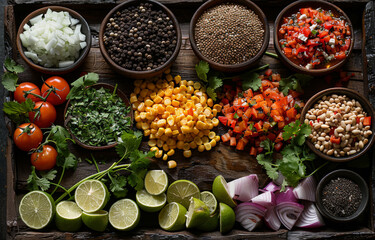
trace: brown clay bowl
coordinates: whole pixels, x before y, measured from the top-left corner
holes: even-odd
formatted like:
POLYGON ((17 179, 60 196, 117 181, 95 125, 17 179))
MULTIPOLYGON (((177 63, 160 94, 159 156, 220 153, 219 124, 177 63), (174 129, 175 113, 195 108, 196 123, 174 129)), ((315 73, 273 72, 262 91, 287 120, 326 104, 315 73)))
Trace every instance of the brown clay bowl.
POLYGON ((208 62, 211 67, 216 70, 223 72, 231 73, 244 71, 248 69, 257 64, 265 52, 268 47, 270 35, 269 28, 266 16, 263 12, 257 5, 252 2, 248 0, 210 0, 200 6, 194 14, 190 23, 189 33, 189 37, 192 49, 197 57, 201 60, 208 62), (263 24, 265 33, 264 32, 264 36, 262 46, 258 53, 252 58, 244 62, 238 64, 230 65, 222 64, 215 62, 208 58, 203 55, 199 50, 196 43, 195 38, 195 26, 200 17, 206 10, 216 6, 225 3, 234 3, 244 5, 255 13, 263 24))
POLYGON ((333 4, 326 1, 316 0, 312 0, 304 1, 306 0, 301 0, 292 3, 283 9, 279 14, 275 21, 274 26, 274 31, 273 35, 274 39, 274 48, 278 55, 280 60, 289 68, 294 71, 315 76, 319 76, 328 74, 335 71, 343 66, 349 58, 352 52, 354 44, 354 30, 351 22, 348 16, 339 8, 333 4), (284 17, 288 17, 298 12, 300 8, 305 8, 310 7, 315 9, 320 7, 325 10, 330 10, 336 16, 341 16, 345 18, 349 25, 352 32, 350 48, 349 46, 347 57, 338 63, 328 68, 322 69, 311 69, 309 70, 302 66, 296 64, 287 58, 283 52, 280 46, 279 41, 279 36, 278 31, 282 25, 282 21, 284 17))
POLYGON ((361 176, 354 172, 349 170, 344 169, 340 169, 332 172, 323 177, 319 183, 316 190, 316 205, 320 213, 328 220, 335 223, 341 223, 343 224, 355 222, 364 212, 368 203, 369 199, 369 192, 368 187, 365 180, 361 176), (362 194, 362 199, 360 204, 356 212, 349 216, 345 217, 341 217, 335 216, 328 211, 324 206, 322 202, 322 193, 324 188, 330 181, 338 178, 338 177, 347 179, 352 181, 357 184, 362 194))
POLYGON ((84 18, 80 14, 73 10, 65 7, 57 6, 48 6, 39 9, 31 13, 23 20, 18 29, 16 43, 18 51, 25 62, 32 68, 37 71, 47 74, 65 74, 71 72, 76 69, 81 65, 88 54, 90 50, 91 46, 91 32, 88 24, 84 18), (59 68, 57 67, 49 68, 39 65, 35 63, 24 54, 25 49, 22 45, 20 38, 20 34, 24 31, 23 27, 34 17, 38 15, 46 13, 48 9, 55 11, 64 11, 68 12, 74 18, 79 20, 81 25, 81 32, 86 35, 86 42, 87 46, 83 49, 81 49, 79 57, 72 65, 65 67, 59 68))
POLYGON ((371 118, 371 131, 374 133, 368 137, 369 141, 362 150, 352 155, 347 156, 343 157, 336 157, 327 155, 315 148, 313 143, 308 139, 306 141, 307 146, 317 155, 321 158, 331 161, 336 162, 345 162, 353 160, 358 158, 363 155, 372 148, 375 141, 375 133, 374 135, 375 125, 374 117, 375 113, 371 105, 368 100, 355 91, 350 89, 336 87, 338 88, 330 88, 319 92, 310 98, 307 102, 301 113, 301 122, 304 122, 306 113, 313 107, 315 103, 319 101, 322 97, 334 94, 345 95, 350 98, 359 101, 362 106, 364 110, 371 118))
POLYGON ((124 2, 120 4, 114 8, 106 15, 101 24, 99 34, 99 42, 100 50, 103 56, 106 61, 116 72, 129 78, 136 79, 145 79, 150 78, 161 75, 166 69, 170 68, 173 63, 176 59, 179 53, 181 45, 182 40, 182 36, 180 27, 176 17, 174 15, 167 7, 160 3, 156 1, 152 0, 130 0, 124 2), (151 3, 164 11, 172 21, 175 29, 176 29, 177 39, 176 47, 170 58, 162 65, 154 69, 147 71, 135 71, 124 68, 113 61, 109 55, 104 45, 104 41, 103 39, 104 35, 104 31, 107 23, 111 17, 114 13, 121 10, 133 5, 137 5, 142 2, 151 3))
MULTIPOLYGON (((67 115, 67 111, 70 105, 70 100, 67 101, 64 111, 64 126, 69 132, 72 137, 78 145, 86 149, 93 150, 103 150, 115 147, 118 144, 116 143, 104 146, 94 146, 86 144, 80 141, 71 131, 68 125, 69 119, 71 119, 67 115)), ((91 86, 90 87, 97 89, 103 88, 108 89, 112 92, 113 92, 115 88, 113 85, 103 83, 99 83, 91 86)), ((126 96, 122 91, 117 88, 116 92, 117 94, 122 100, 126 105, 126 106, 131 106, 130 102, 126 96)), ((132 109, 130 107, 130 111, 128 115, 131 119, 132 123, 134 121, 134 117, 132 109)))

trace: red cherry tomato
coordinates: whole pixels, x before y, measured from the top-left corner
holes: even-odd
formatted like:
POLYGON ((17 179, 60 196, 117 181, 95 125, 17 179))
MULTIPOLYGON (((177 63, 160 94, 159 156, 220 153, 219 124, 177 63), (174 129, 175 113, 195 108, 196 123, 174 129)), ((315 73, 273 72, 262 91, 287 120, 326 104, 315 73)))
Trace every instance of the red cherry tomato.
POLYGON ((35 103, 34 109, 39 109, 39 111, 35 112, 29 112, 29 121, 35 123, 38 127, 42 128, 46 128, 49 127, 53 124, 56 119, 56 112, 55 108, 52 104, 48 102, 43 102, 42 101, 35 103))
POLYGON ((43 98, 44 97, 46 97, 50 88, 52 88, 52 92, 50 94, 46 100, 54 105, 59 105, 65 102, 67 96, 70 91, 70 89, 69 85, 66 80, 62 78, 57 76, 53 76, 53 77, 48 78, 42 86, 41 90, 43 98))
POLYGON ((48 145, 44 145, 42 151, 40 152, 34 152, 31 156, 31 163, 37 170, 42 171, 49 170, 53 168, 56 164, 57 152, 52 146, 48 145))
MULTIPOLYGON (((21 103, 25 101, 26 101, 25 94, 29 91, 34 94, 39 95, 41 95, 41 92, 39 88, 34 84, 29 82, 25 82, 20 84, 19 85, 14 93, 14 98, 17 102, 21 103)), ((33 102, 36 102, 42 100, 34 95, 28 94, 27 97, 28 98, 32 99, 33 102)))
POLYGON ((20 150, 25 151, 29 151, 38 147, 42 141, 43 140, 43 136, 42 132, 38 126, 32 123, 26 123, 19 125, 15 131, 13 137, 13 139, 16 145, 20 150))

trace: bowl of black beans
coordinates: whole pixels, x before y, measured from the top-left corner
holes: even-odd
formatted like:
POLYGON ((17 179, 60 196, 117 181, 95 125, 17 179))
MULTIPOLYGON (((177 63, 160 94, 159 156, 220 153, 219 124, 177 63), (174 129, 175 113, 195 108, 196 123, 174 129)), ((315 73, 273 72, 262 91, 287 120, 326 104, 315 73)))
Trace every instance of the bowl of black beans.
POLYGON ((160 3, 153 0, 130 0, 118 5, 109 12, 103 20, 100 28, 99 37, 100 50, 107 63, 113 67, 115 71, 127 77, 135 79, 141 79, 150 78, 162 74, 166 69, 170 67, 177 57, 181 44, 181 31, 176 18, 170 10, 160 3))
POLYGON ((258 6, 249 0, 210 0, 205 3, 195 12, 190 23, 189 37, 192 48, 198 58, 209 63, 211 67, 219 71, 226 72, 238 72, 246 70, 258 63, 268 47, 270 35, 266 16, 258 6))

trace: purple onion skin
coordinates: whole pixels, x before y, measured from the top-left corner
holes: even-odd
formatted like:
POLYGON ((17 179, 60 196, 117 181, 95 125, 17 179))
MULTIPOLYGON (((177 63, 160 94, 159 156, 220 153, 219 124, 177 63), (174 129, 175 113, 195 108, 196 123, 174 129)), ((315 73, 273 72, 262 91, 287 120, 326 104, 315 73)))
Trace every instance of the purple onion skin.
POLYGON ((293 192, 293 188, 291 187, 286 187, 286 190, 283 192, 276 192, 276 205, 283 202, 292 202, 297 203, 298 201, 293 192))

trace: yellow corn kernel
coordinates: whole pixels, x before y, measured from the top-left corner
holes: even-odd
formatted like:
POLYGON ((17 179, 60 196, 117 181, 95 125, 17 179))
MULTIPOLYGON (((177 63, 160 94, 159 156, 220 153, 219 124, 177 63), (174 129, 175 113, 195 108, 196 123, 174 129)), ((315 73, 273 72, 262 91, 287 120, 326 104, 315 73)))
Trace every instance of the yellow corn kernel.
POLYGON ((167 99, 169 98, 165 99, 164 100, 164 105, 171 105, 172 101, 171 103, 171 99, 167 99))
POLYGON ((163 105, 159 104, 157 108, 158 114, 163 114, 165 111, 165 109, 163 105))
POLYGON ((144 80, 135 80, 134 83, 135 88, 136 87, 140 87, 143 81, 144 80))
POLYGON ((150 147, 155 147, 156 145, 156 140, 152 139, 154 140, 150 140, 149 139, 148 144, 150 147))
POLYGON ((173 135, 178 135, 180 133, 179 130, 174 130, 172 131, 173 135))
POLYGON ((199 129, 198 128, 194 126, 192 132, 194 135, 198 135, 199 133, 199 129))
POLYGON ((175 151, 174 149, 170 149, 167 153, 168 156, 170 156, 174 155, 175 151))
POLYGON ((157 139, 156 135, 152 133, 151 132, 149 139, 157 139))
POLYGON ((191 81, 191 80, 187 82, 188 87, 189 86, 193 86, 194 85, 194 81, 191 81))
POLYGON ((211 113, 211 109, 210 108, 206 108, 203 113, 206 117, 209 117, 211 113))
POLYGON ((215 139, 213 139, 209 142, 211 146, 211 147, 215 147, 217 143, 215 139))
POLYGON ((204 145, 199 145, 198 147, 198 151, 201 152, 203 152, 205 149, 204 145))
POLYGON ((208 135, 209 139, 214 139, 216 135, 216 133, 211 131, 211 133, 210 131, 208 135))
POLYGON ((163 119, 167 119, 171 114, 170 112, 165 111, 162 115, 162 117, 163 119))
POLYGON ((144 98, 145 97, 148 95, 148 91, 150 90, 147 89, 142 89, 140 92, 140 96, 144 98))
POLYGON ((177 165, 176 161, 172 160, 168 161, 168 168, 171 169, 176 167, 177 165))
POLYGON ((180 101, 174 100, 173 99, 172 104, 174 107, 178 107, 180 103, 178 102, 180 101))
POLYGON ((182 141, 178 141, 176 146, 177 146, 178 149, 183 149, 184 145, 184 142, 182 141))
POLYGON ((168 140, 168 136, 164 135, 163 134, 160 138, 161 140, 165 142, 166 141, 168 140))
POLYGON ((208 143, 204 143, 204 148, 208 151, 212 150, 211 149, 211 144, 207 142, 208 143))
POLYGON ((144 129, 144 136, 149 136, 151 133, 150 129, 146 129, 145 131, 144 129))
POLYGON ((163 149, 164 151, 168 151, 170 149, 168 145, 166 144, 168 143, 164 143, 163 145, 163 149))
POLYGON ((138 129, 142 129, 142 122, 137 122, 136 125, 137 130, 138 129))
POLYGON ((168 146, 170 146, 171 149, 171 146, 176 145, 176 140, 172 138, 168 138, 166 142, 168 146))
POLYGON ((219 112, 221 112, 222 106, 218 104, 216 104, 212 107, 215 109, 219 112))
POLYGON ((157 158, 161 158, 163 154, 163 151, 162 150, 158 150, 155 154, 156 159, 157 158))
POLYGON ((139 115, 139 116, 142 120, 146 119, 146 112, 141 112, 139 115))
POLYGON ((173 90, 173 94, 177 94, 181 92, 181 89, 179 87, 175 87, 173 90))
POLYGON ((194 82, 193 87, 195 88, 193 89, 199 90, 201 88, 201 84, 198 82, 194 82))
POLYGON ((172 81, 173 79, 173 78, 171 74, 167 74, 165 77, 168 82, 172 81))
POLYGON ((202 106, 206 105, 207 99, 206 97, 202 96, 200 99, 200 104, 201 102, 202 106))
POLYGON ((197 129, 202 130, 204 129, 205 125, 205 123, 201 121, 197 121, 196 126, 197 129))
POLYGON ((210 97, 207 101, 207 105, 210 107, 213 107, 213 101, 210 97))
POLYGON ((192 86, 188 86, 187 91, 188 94, 193 94, 194 92, 194 88, 192 86))
POLYGON ((130 103, 133 103, 137 101, 137 96, 131 96, 130 99, 130 103))
POLYGON ((140 115, 139 115, 135 117, 135 121, 137 122, 141 122, 142 120, 140 115))
POLYGON ((196 145, 195 141, 191 141, 189 144, 191 149, 193 149, 197 148, 197 143, 196 145))
POLYGON ((180 88, 180 92, 184 92, 187 91, 187 87, 185 85, 181 85, 180 88))
POLYGON ((145 99, 145 104, 147 107, 151 107, 153 105, 153 101, 149 99, 147 99, 146 101, 145 99))
POLYGON ((142 129, 145 130, 150 128, 150 126, 148 122, 142 122, 142 129))
POLYGON ((170 68, 166 69, 164 72, 165 74, 169 74, 170 72, 170 68))
POLYGON ((154 90, 156 86, 155 85, 154 83, 150 82, 148 83, 147 84, 147 88, 150 90, 154 90))
POLYGON ((181 80, 180 85, 183 86, 181 85, 187 86, 187 81, 185 80, 181 80))
POLYGON ((162 128, 159 128, 157 133, 156 134, 157 136, 161 136, 165 133, 165 129, 161 127, 162 128))
POLYGON ((164 154, 162 158, 165 162, 168 158, 168 155, 166 154, 164 154))
POLYGON ((156 143, 156 145, 160 148, 162 148, 164 143, 161 139, 158 139, 156 143))
POLYGON ((162 102, 162 98, 158 95, 153 99, 154 101, 154 102, 158 104, 158 103, 162 102))
POLYGON ((204 135, 204 134, 201 130, 198 135, 198 137, 202 138, 204 135))
POLYGON ((157 95, 156 96, 156 92, 152 92, 150 95, 150 97, 153 101, 157 95))
POLYGON ((181 81, 181 76, 180 75, 176 75, 174 78, 175 81, 178 85, 181 81))
POLYGON ((171 149, 176 149, 177 147, 176 143, 175 145, 171 145, 170 148, 171 149))
POLYGON ((216 138, 214 138, 216 142, 219 142, 221 138, 220 137, 218 134, 217 136, 214 137, 216 138))
POLYGON ((208 136, 210 132, 210 130, 206 129, 202 131, 206 137, 207 136, 208 136))
POLYGON ((174 107, 169 105, 170 106, 168 106, 164 109, 167 109, 165 110, 173 114, 174 112, 175 114, 175 108, 174 107))
POLYGON ((183 151, 184 149, 185 151, 190 149, 190 144, 188 143, 184 143, 183 147, 183 151))
POLYGON ((217 111, 216 109, 212 109, 212 113, 213 117, 216 117, 218 112, 217 111))
POLYGON ((213 118, 212 121, 213 126, 217 127, 219 123, 219 120, 217 118, 213 118))
POLYGON ((145 89, 147 86, 147 82, 142 82, 142 84, 140 86, 141 89, 145 89))
POLYGON ((187 158, 191 157, 192 155, 192 154, 191 150, 187 150, 183 151, 183 156, 187 158))
POLYGON ((151 134, 155 134, 155 136, 157 132, 157 128, 152 128, 151 130, 151 134))
POLYGON ((191 128, 185 125, 186 126, 182 126, 181 128, 181 132, 184 134, 186 134, 190 133, 191 129, 191 128))
POLYGON ((182 135, 181 133, 177 135, 177 139, 180 141, 184 141, 185 137, 183 133, 182 135))
POLYGON ((150 151, 154 152, 158 152, 159 151, 158 147, 154 147, 156 146, 152 147, 151 146, 150 151))
POLYGON ((214 125, 212 123, 208 123, 210 124, 207 124, 207 129, 209 130, 213 129, 214 125))
POLYGON ((166 122, 166 120, 164 119, 160 119, 159 121, 158 119, 157 125, 159 128, 165 126, 166 122))
POLYGON ((201 138, 200 137, 196 137, 195 136, 194 141, 197 145, 202 145, 203 143, 201 138))
POLYGON ((138 107, 137 109, 139 112, 143 112, 145 109, 145 104, 142 102, 141 102, 138 107))
POLYGON ((203 139, 202 140, 203 144, 210 142, 209 141, 209 139, 205 136, 201 138, 203 139))
POLYGON ((163 97, 165 96, 165 92, 161 89, 160 89, 157 94, 158 96, 163 97))
POLYGON ((169 137, 172 136, 172 132, 171 128, 167 128, 166 127, 165 132, 164 134, 169 137))

